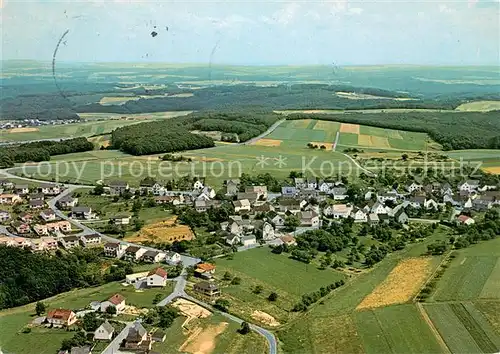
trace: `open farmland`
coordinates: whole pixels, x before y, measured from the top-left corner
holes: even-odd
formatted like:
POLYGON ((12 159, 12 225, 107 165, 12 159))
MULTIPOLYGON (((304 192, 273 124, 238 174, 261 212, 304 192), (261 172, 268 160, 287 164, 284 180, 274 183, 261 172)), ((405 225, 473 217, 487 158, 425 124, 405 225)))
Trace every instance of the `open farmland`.
POLYGON ((475 102, 471 102, 462 104, 456 108, 456 110, 461 111, 478 111, 482 112, 500 110, 500 101, 473 101, 475 102))
POLYGON ((194 238, 194 235, 189 226, 179 224, 176 222, 177 218, 173 217, 168 219, 145 226, 140 231, 133 235, 125 239, 129 242, 138 243, 146 242, 161 243, 171 243, 175 241, 190 240, 194 238))
POLYGON ((425 310, 436 327, 441 336, 452 353, 494 353, 500 351, 500 336, 496 334, 486 318, 478 311, 472 303, 445 303, 441 304, 434 304, 424 305, 425 310))
POLYGON ((437 288, 432 298, 435 301, 471 300, 479 298, 490 299, 500 299, 500 282, 498 282, 498 274, 500 254, 500 239, 497 239, 479 244, 465 249, 456 251, 457 257, 453 259, 450 265, 438 283, 437 288))
POLYGON ((496 174, 500 174, 500 150, 460 150, 454 151, 446 152, 446 155, 455 160, 460 161, 474 165, 480 164, 481 168, 486 171, 492 173, 496 174))

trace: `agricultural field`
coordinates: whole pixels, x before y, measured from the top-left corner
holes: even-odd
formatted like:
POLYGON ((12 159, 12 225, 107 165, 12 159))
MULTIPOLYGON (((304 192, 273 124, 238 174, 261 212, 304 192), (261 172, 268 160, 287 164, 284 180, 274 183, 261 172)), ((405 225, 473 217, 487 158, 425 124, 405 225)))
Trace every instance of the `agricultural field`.
POLYGON ((216 276, 221 277, 228 271, 232 276, 241 278, 241 284, 237 285, 226 284, 221 290, 224 297, 231 301, 231 310, 243 317, 274 328, 285 322, 293 315, 290 310, 300 299, 303 294, 312 292, 341 279, 345 279, 345 275, 331 269, 319 271, 315 265, 302 263, 282 255, 273 254, 268 247, 262 247, 235 254, 232 259, 222 258, 216 260, 217 271, 216 276), (271 302, 266 299, 271 292, 276 292, 279 299, 275 302, 271 302), (256 285, 261 285, 263 290, 260 294, 256 294, 252 291, 256 285))
POLYGON ((445 152, 452 159, 459 161, 463 161, 465 163, 469 163, 475 166, 479 164, 482 169, 488 172, 496 174, 500 174, 500 150, 460 150, 456 151, 445 152))
POLYGON ((457 256, 453 259, 437 285, 436 291, 431 298, 431 301, 454 301, 484 299, 493 299, 500 300, 500 284, 499 280, 500 258, 500 238, 488 242, 484 242, 466 249, 455 251, 457 256))
MULTIPOLYGON (((0 328, 2 329, 0 337, 0 347, 7 352, 23 354, 24 353, 32 353, 34 348, 38 348, 36 353, 55 353, 60 347, 62 340, 72 337, 74 333, 63 330, 51 329, 40 327, 33 327, 31 333, 21 333, 22 329, 32 321, 36 317, 35 312, 35 303, 6 310, 0 311, 0 328)), ((124 287, 117 282, 113 282, 97 287, 80 289, 60 294, 50 298, 43 300, 48 309, 57 308, 82 309, 89 305, 91 301, 100 301, 108 298, 116 293, 122 294, 126 299, 126 303, 140 307, 149 307, 153 306, 153 300, 158 293, 166 297, 172 292, 173 288, 172 284, 168 283, 164 289, 150 289, 142 291, 136 291, 131 287, 124 287)))
POLYGON ((177 112, 162 112, 122 115, 124 114, 102 113, 80 113, 78 116, 87 121, 79 123, 52 125, 46 125, 38 127, 22 128, 16 128, 8 130, 6 134, 1 133, 0 142, 21 141, 45 139, 52 139, 82 137, 88 137, 96 135, 101 135, 110 133, 115 129, 120 127, 157 119, 167 119, 179 116, 188 115, 191 111, 181 111, 177 112))
POLYGON ((500 351, 500 336, 494 330, 488 321, 474 305, 473 303, 456 303, 428 304, 423 306, 441 336, 452 353, 461 353, 465 352, 472 353, 494 353, 500 351))
POLYGON ((285 145, 291 147, 299 147, 308 143, 312 143, 319 146, 323 144, 327 146, 327 150, 331 150, 336 138, 338 132, 339 134, 338 148, 373 148, 385 150, 402 150, 406 151, 415 150, 424 150, 428 148, 427 143, 429 139, 426 134, 373 127, 362 125, 305 119, 303 120, 293 120, 284 122, 270 134, 263 139, 256 142, 256 145, 271 146, 280 146, 285 145))
POLYGON ((461 111, 477 111, 484 112, 491 111, 500 110, 500 101, 475 101, 473 102, 466 103, 459 105, 456 109, 456 110, 461 111))
POLYGON ((367 353, 433 353, 442 352, 437 340, 430 328, 421 316, 415 305, 411 304, 391 306, 377 309, 358 311, 355 315, 356 324, 365 349, 367 353))
POLYGON ((175 241, 187 240, 191 240, 195 237, 192 231, 187 225, 177 224, 177 217, 171 217, 171 218, 144 226, 140 231, 130 236, 126 237, 126 241, 134 243, 150 242, 157 243, 171 243, 175 241))

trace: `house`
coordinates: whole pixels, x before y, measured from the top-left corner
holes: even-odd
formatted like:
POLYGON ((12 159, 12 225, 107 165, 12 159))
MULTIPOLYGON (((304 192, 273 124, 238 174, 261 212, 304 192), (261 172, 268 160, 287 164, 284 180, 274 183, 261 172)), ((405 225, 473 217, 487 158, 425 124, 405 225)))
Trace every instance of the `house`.
POLYGON ((260 202, 260 204, 255 204, 253 208, 253 211, 256 213, 265 213, 270 212, 275 210, 274 206, 268 202, 263 202, 265 203, 260 202))
POLYGON ((149 273, 150 272, 138 272, 140 273, 135 273, 126 275, 125 282, 128 284, 134 284, 146 278, 149 273))
POLYGON ((49 209, 45 209, 40 213, 40 217, 45 221, 52 221, 56 219, 56 216, 53 210, 49 209))
POLYGON ((472 201, 472 208, 477 211, 479 212, 483 211, 487 211, 489 209, 493 206, 493 198, 485 196, 480 196, 482 197, 477 198, 472 201))
POLYGON ((164 258, 166 263, 171 264, 175 264, 179 263, 182 259, 181 255, 178 253, 171 251, 167 251, 164 258))
POLYGON ((198 198, 195 202, 195 210, 200 213, 202 212, 206 212, 208 209, 214 205, 216 204, 209 200, 198 200, 198 198))
POLYGON ((281 189, 281 194, 286 197, 294 197, 298 192, 296 187, 292 186, 283 186, 281 189))
POLYGON ((257 198, 255 199, 262 200, 266 200, 267 198, 268 191, 267 190, 267 186, 250 186, 245 188, 245 193, 255 193, 257 194, 257 198))
POLYGON ((475 220, 472 218, 468 216, 464 215, 459 215, 457 218, 457 222, 464 225, 471 225, 475 223, 475 220))
POLYGON ((36 234, 39 235, 48 235, 48 230, 46 225, 36 224, 33 228, 36 234))
POLYGON ((231 196, 233 196, 237 194, 238 192, 240 181, 239 179, 230 179, 225 181, 226 191, 226 195, 231 196))
POLYGON ((156 329, 151 335, 151 337, 152 341, 157 342, 164 342, 165 338, 166 340, 166 336, 165 332, 159 329, 156 329))
POLYGON ((55 327, 66 327, 70 326, 76 322, 77 320, 76 314, 71 310, 59 308, 60 309, 55 309, 51 310, 47 313, 46 320, 48 323, 55 327))
POLYGON ((28 196, 29 201, 30 200, 42 200, 42 202, 45 198, 44 194, 42 193, 33 193, 28 196))
POLYGON ((424 204, 426 200, 427 199, 423 196, 412 196, 408 201, 410 206, 417 209, 422 207, 424 204))
POLYGON ((287 212, 288 211, 292 213, 296 213, 300 212, 301 208, 300 205, 300 201, 297 200, 292 198, 280 198, 279 203, 279 211, 283 212, 287 212))
POLYGON ((120 195, 122 194, 129 189, 129 185, 127 182, 118 180, 114 180, 116 181, 112 181, 108 184, 109 190, 111 195, 120 195))
POLYGON ((112 217, 110 217, 110 220, 113 224, 118 225, 127 225, 130 223, 131 217, 130 215, 120 214, 112 217))
POLYGON ((477 180, 468 180, 458 185, 458 187, 459 191, 469 192, 476 191, 479 187, 479 181, 477 180))
POLYGON ((331 211, 327 211, 327 212, 331 212, 331 217, 332 215, 334 219, 348 218, 350 215, 352 211, 353 207, 349 205, 343 204, 337 204, 331 206, 331 211))
POLYGON ((57 240, 51 237, 42 237, 38 239, 31 239, 32 249, 35 251, 47 251, 54 250, 58 249, 58 244, 57 240))
POLYGON ((373 204, 374 205, 370 208, 370 212, 374 214, 387 214, 387 210, 385 205, 379 201, 378 201, 373 204))
POLYGON ((422 185, 414 182, 413 183, 406 187, 407 191, 410 193, 412 193, 416 191, 421 191, 423 187, 422 185))
POLYGON ((30 227, 28 224, 24 223, 16 222, 14 222, 11 224, 18 234, 25 234, 30 232, 30 227))
POLYGON ((307 187, 307 182, 302 178, 296 178, 294 179, 295 187, 298 189, 303 189, 307 187))
POLYGON ((106 256, 111 257, 120 258, 124 253, 128 246, 128 245, 116 242, 109 242, 104 245, 104 252, 106 256))
POLYGON ((194 182, 193 186, 193 190, 195 191, 199 191, 203 190, 204 186, 202 182, 199 180, 198 180, 194 182))
POLYGON ((141 348, 146 347, 148 352, 151 348, 151 343, 147 340, 147 336, 148 332, 142 325, 139 321, 136 321, 133 326, 129 329, 128 333, 124 341, 125 345, 125 349, 137 350, 141 348))
POLYGON ((384 203, 388 201, 396 202, 397 200, 397 195, 394 193, 381 193, 377 195, 377 200, 382 203, 384 203))
POLYGON ((313 176, 306 178, 306 189, 311 189, 309 190, 317 189, 318 185, 317 180, 317 178, 313 176))
POLYGON ((220 295, 220 291, 216 284, 215 283, 206 281, 202 281, 202 282, 197 283, 193 286, 193 290, 199 293, 209 297, 213 297, 218 296, 220 295))
POLYGON ((165 257, 165 253, 163 252, 151 250, 147 250, 142 256, 142 261, 150 263, 158 263, 162 261, 165 257))
POLYGON ((215 272, 216 266, 212 264, 208 263, 197 263, 195 267, 195 275, 205 278, 211 278, 212 276, 215 272))
POLYGON ((81 236, 81 241, 85 248, 86 247, 100 245, 101 243, 101 236, 98 234, 93 234, 89 235, 85 235, 81 236))
POLYGON ((400 208, 394 215, 394 217, 397 222, 403 224, 407 223, 409 220, 409 218, 404 209, 405 208, 400 208))
POLYGON ((227 233, 225 237, 225 242, 230 245, 233 246, 239 244, 241 241, 241 239, 239 235, 232 233, 227 233))
POLYGON ((80 246, 80 238, 76 236, 64 236, 66 237, 61 237, 60 240, 61 243, 65 249, 69 249, 74 248, 80 246))
POLYGON ((357 208, 355 208, 351 213, 351 217, 353 218, 355 223, 361 223, 366 222, 368 221, 368 217, 366 212, 361 209, 357 208))
POLYGON ((280 238, 280 239, 283 243, 284 244, 288 246, 293 246, 297 245, 297 243, 295 239, 292 235, 285 235, 281 237, 280 238))
POLYGON ((260 230, 262 235, 262 239, 265 241, 274 239, 276 237, 274 227, 268 222, 264 222, 261 227, 260 230))
POLYGON ((29 208, 32 209, 38 209, 43 208, 45 204, 43 200, 30 200, 29 203, 29 208))
POLYGON ((83 219, 88 220, 93 218, 94 216, 90 207, 82 206, 76 206, 78 207, 73 207, 71 210, 71 216, 74 218, 83 219))
POLYGON ((150 190, 153 195, 158 196, 164 195, 167 191, 167 188, 166 188, 158 183, 155 183, 151 188, 150 190))
POLYGON ((0 204, 6 204, 11 205, 22 202, 22 198, 17 194, 0 194, 0 204))
POLYGON ((118 313, 122 312, 125 308, 125 299, 122 295, 118 294, 115 294, 108 299, 102 302, 101 301, 100 310, 102 312, 106 312, 106 310, 109 306, 113 306, 116 308, 116 312, 118 313))
POLYGON ((0 187, 1 187, 8 190, 12 189, 14 186, 14 184, 8 180, 3 179, 1 180, 0 181, 0 187))
POLYGON ((319 227, 320 221, 319 216, 314 212, 310 211, 307 211, 299 213, 299 218, 301 222, 301 226, 303 226, 317 228, 319 227))
POLYGON ((246 247, 252 246, 257 244, 257 241, 255 235, 246 235, 241 237, 241 243, 246 247))
POLYGON ((90 346, 82 346, 80 347, 72 347, 70 353, 71 354, 92 354, 92 351, 90 346))
POLYGON ((448 183, 446 183, 442 185, 440 189, 440 192, 442 196, 447 195, 453 195, 453 190, 450 184, 448 183))
POLYGON ((437 210, 439 209, 439 204, 434 199, 430 198, 431 199, 426 199, 424 203, 424 208, 428 210, 432 209, 437 210))
POLYGON ((380 221, 378 214, 374 213, 370 213, 368 216, 368 221, 371 225, 375 225, 379 223, 380 221))
POLYGON ((139 260, 146 251, 146 249, 136 246, 128 246, 123 255, 123 259, 126 261, 132 261, 134 262, 139 260))
POLYGON ((33 220, 33 215, 28 213, 22 213, 19 218, 22 219, 20 220, 26 223, 31 223, 33 220))
POLYGON ((237 193, 237 200, 248 199, 251 203, 255 203, 257 200, 259 196, 258 193, 254 192, 241 192, 237 193))
POLYGON ((16 185, 15 188, 17 194, 25 195, 29 193, 29 186, 24 184, 18 184, 20 185, 16 185))
POLYGON ((242 199, 244 200, 239 200, 233 201, 233 205, 235 210, 235 212, 247 212, 251 210, 251 205, 248 199, 242 199))
POLYGON ((107 320, 101 324, 94 332, 94 340, 111 340, 113 336, 114 330, 113 326, 107 321, 107 320))
POLYGON ((10 219, 10 215, 9 212, 1 210, 0 211, 0 222, 4 222, 10 219))
POLYGON ((78 203, 78 198, 74 198, 70 195, 69 194, 60 198, 57 203, 59 208, 64 209, 69 209, 75 207, 78 203))
POLYGON ((333 196, 334 200, 344 200, 348 197, 347 193, 347 189, 344 187, 335 187, 330 190, 330 194, 333 196))
POLYGON ((147 286, 150 287, 163 287, 166 285, 167 279, 167 271, 166 271, 162 268, 159 267, 149 272, 147 276, 147 286))
POLYGON ((390 220, 390 215, 386 214, 380 214, 376 216, 378 216, 379 222, 381 224, 389 224, 391 219, 390 220))
POLYGON ((318 188, 321 192, 329 194, 332 188, 334 188, 335 184, 334 183, 324 182, 326 181, 322 181, 318 183, 318 188))
POLYGON ((43 184, 39 186, 41 193, 43 193, 45 195, 56 195, 60 193, 61 191, 60 187, 54 184, 43 184))
POLYGON ((284 226, 285 220, 285 218, 281 215, 278 214, 272 218, 271 220, 272 224, 273 222, 277 227, 284 226))

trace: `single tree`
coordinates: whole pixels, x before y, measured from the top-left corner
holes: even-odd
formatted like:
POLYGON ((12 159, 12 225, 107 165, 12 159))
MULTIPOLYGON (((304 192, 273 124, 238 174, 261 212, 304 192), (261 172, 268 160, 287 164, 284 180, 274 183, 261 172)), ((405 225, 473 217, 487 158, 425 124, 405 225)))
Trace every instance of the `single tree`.
POLYGON ((263 289, 263 286, 261 285, 256 285, 253 290, 253 293, 258 294, 262 293, 263 289))
POLYGON ((251 329, 250 330, 250 325, 246 322, 242 322, 240 329, 238 331, 239 333, 244 335, 249 333, 251 329))
POLYGON ((36 303, 36 307, 35 310, 38 317, 46 311, 46 307, 44 303, 39 301, 39 302, 36 303))
POLYGON ((277 300, 278 298, 278 294, 275 292, 271 292, 269 296, 268 295, 268 300, 273 302, 277 300))
POLYGON ((105 312, 110 315, 115 315, 117 312, 116 307, 112 305, 111 305, 106 308, 105 312))

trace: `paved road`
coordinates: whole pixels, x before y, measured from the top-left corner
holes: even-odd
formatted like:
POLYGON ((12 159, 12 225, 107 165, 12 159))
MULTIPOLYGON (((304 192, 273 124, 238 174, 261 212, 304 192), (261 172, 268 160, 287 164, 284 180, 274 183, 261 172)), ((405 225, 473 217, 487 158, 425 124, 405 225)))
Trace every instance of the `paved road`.
POLYGON ((356 161, 350 156, 347 154, 338 152, 348 158, 351 162, 355 164, 359 169, 363 171, 369 176, 371 176, 376 177, 377 175, 371 171, 370 171, 363 167, 356 161))
POLYGON ((180 275, 172 281, 175 281, 176 283, 175 287, 173 292, 164 299, 157 304, 157 306, 165 306, 175 299, 176 298, 185 296, 186 294, 184 290, 186 285, 186 279, 187 273, 185 269, 186 268, 184 268, 180 275))
POLYGON ((18 235, 13 234, 9 232, 6 226, 4 226, 0 225, 0 234, 5 234, 6 236, 13 237, 18 237, 18 235))
POLYGON ((283 119, 275 123, 270 127, 263 133, 249 140, 242 143, 239 144, 241 145, 250 145, 254 143, 258 140, 268 135, 274 131, 277 127, 283 123, 287 119, 283 119))

